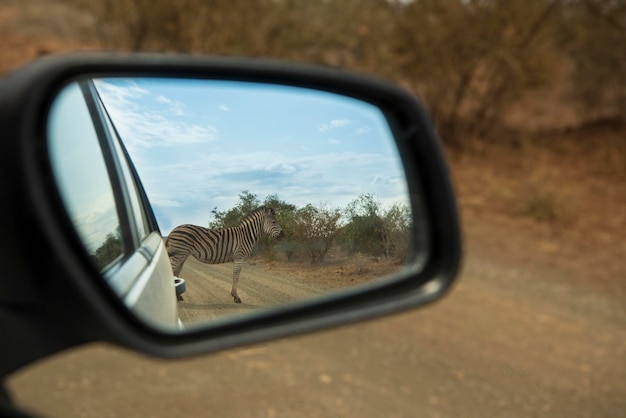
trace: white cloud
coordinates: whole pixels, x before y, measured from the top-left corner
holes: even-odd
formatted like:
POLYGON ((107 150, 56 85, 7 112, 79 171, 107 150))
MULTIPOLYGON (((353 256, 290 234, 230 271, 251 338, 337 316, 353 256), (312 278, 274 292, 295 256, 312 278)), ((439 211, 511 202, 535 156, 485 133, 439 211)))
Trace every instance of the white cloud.
POLYGON ((225 112, 231 111, 230 110, 230 109, 227 105, 221 104, 219 107, 219 109, 225 112))
POLYGON ((151 200, 151 204, 166 207, 181 207, 182 205, 183 204, 179 201, 165 198, 154 198, 154 196, 151 200))
POLYGON ((330 130, 342 127, 349 125, 351 121, 347 119, 334 119, 336 120, 332 120, 328 123, 324 123, 319 126, 318 129, 321 132, 326 132, 330 130))
POLYGON ((270 172, 286 174, 296 173, 296 167, 290 164, 281 162, 275 162, 271 163, 265 167, 265 171, 270 172))
POLYGON ((144 103, 143 99, 151 94, 148 90, 142 89, 131 83, 127 86, 114 85, 103 81, 97 81, 97 88, 113 121, 129 149, 138 148, 173 147, 185 144, 199 143, 217 140, 218 130, 211 126, 204 126, 188 122, 182 118, 184 104, 167 98, 161 95, 156 97, 155 101, 170 105, 169 113, 150 108, 144 103))
POLYGON ((104 87, 107 95, 111 100, 120 103, 129 101, 129 99, 139 98, 148 94, 148 91, 142 88, 131 82, 128 86, 124 87, 119 86, 103 82, 96 81, 96 85, 100 93, 102 94, 101 87, 104 87))
POLYGON ((170 106, 169 108, 171 112, 175 115, 181 116, 185 114, 184 110, 185 108, 185 104, 181 102, 172 100, 168 98, 161 95, 156 96, 156 101, 160 103, 168 104, 170 106))

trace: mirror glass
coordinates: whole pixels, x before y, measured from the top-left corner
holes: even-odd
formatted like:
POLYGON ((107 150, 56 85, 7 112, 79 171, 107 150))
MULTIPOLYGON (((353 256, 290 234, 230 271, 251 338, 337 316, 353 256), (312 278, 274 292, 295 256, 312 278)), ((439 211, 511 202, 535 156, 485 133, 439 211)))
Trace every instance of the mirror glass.
POLYGON ((414 224, 411 201, 402 164, 389 124, 380 109, 370 103, 323 91, 274 84, 213 80, 158 78, 106 78, 79 80, 63 88, 50 109, 48 124, 48 149, 52 171, 68 215, 95 266, 128 307, 150 323, 167 328, 187 327, 228 316, 244 314, 326 295, 332 292, 390 278, 416 260, 415 250, 426 251, 427 236, 414 243, 415 232, 426 228, 414 224))

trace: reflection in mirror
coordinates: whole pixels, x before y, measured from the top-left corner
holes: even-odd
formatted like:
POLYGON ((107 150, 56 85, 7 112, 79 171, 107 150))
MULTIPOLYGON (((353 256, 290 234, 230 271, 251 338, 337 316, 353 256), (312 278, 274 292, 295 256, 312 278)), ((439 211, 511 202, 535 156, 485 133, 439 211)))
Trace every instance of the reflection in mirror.
POLYGON ((89 110, 78 84, 73 84, 60 93, 50 115, 49 136, 58 139, 49 142, 50 157, 64 201, 80 236, 98 268, 102 270, 123 254, 123 245, 120 235, 120 221, 116 210, 114 197, 96 130, 92 121, 89 110))
MULTIPOLYGON (((127 296, 138 281, 110 279, 134 271, 124 267, 146 244, 153 229, 161 234, 167 252, 151 254, 168 260, 169 299, 174 299, 173 274, 185 280, 186 291, 176 304, 179 318, 189 324, 308 299, 392 276, 415 259, 414 248, 427 249, 412 242, 413 212, 404 171, 391 130, 381 110, 369 103, 327 92, 279 85, 209 80, 138 78, 108 78, 71 84, 58 96, 51 110, 48 132, 51 163, 62 199, 82 241, 98 267, 113 285, 132 310, 139 297, 130 302, 127 296), (125 166, 131 160, 147 196, 125 166)), ((143 253, 143 287, 151 280, 150 254, 143 253)))

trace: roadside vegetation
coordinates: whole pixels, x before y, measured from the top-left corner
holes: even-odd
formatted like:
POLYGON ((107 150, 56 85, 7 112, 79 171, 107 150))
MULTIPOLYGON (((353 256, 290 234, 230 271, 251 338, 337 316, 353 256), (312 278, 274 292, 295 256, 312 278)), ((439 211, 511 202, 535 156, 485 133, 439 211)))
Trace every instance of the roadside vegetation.
POLYGON ((266 261, 273 261, 280 257, 286 262, 298 261, 313 264, 323 264, 329 252, 349 257, 385 258, 401 264, 409 255, 412 225, 410 209, 405 204, 396 204, 384 209, 371 193, 360 195, 344 208, 332 208, 322 204, 314 205, 310 203, 299 207, 281 200, 277 195, 269 195, 263 201, 255 194, 245 190, 239 194, 239 202, 231 209, 220 211, 216 209, 211 211, 213 220, 209 223, 209 227, 215 229, 237 226, 245 215, 262 205, 272 206, 277 212, 276 218, 285 233, 285 238, 278 242, 266 236, 262 237, 253 254, 262 256, 266 261))
MULTIPOLYGON (((480 140, 504 140, 501 136, 491 137, 500 128, 511 126, 507 113, 527 95, 559 85, 566 79, 569 86, 561 93, 576 104, 576 119, 545 127, 570 127, 606 120, 623 123, 626 112, 626 53, 618 46, 626 44, 626 2, 618 0, 512 0, 504 1, 426 0, 412 1, 380 0, 335 0, 331 1, 259 0, 236 2, 225 0, 128 0, 64 0, 93 13, 93 37, 106 48, 137 51, 158 51, 267 57, 339 66, 391 78, 413 90, 427 105, 445 142, 452 147, 465 148, 480 140)), ((528 120, 517 129, 541 128, 528 120)))
MULTIPOLYGON (((481 141, 514 143, 521 140, 519 132, 577 128, 594 123, 623 124, 626 113, 626 54, 620 46, 626 44, 626 3, 622 0, 510 0, 506 1, 458 0, 428 0, 410 1, 388 0, 315 0, 303 2, 295 0, 253 0, 242 2, 223 0, 57 0, 52 2, 5 0, 6 4, 13 5, 14 29, 32 35, 36 33, 65 39, 80 40, 98 49, 134 51, 161 51, 221 55, 240 55, 292 60, 343 67, 392 79, 414 91, 428 107, 443 139, 449 146, 464 150, 481 141), (567 115, 548 112, 547 103, 536 102, 538 96, 568 109, 567 115), (543 114, 533 114, 527 105, 530 99, 543 114), (21 24, 20 20, 29 19, 36 30, 21 24), (502 129, 512 129, 518 133, 502 135, 502 129), (522 107, 527 111, 515 117, 522 107)), ((56 47, 51 45, 38 52, 43 54, 56 47)))

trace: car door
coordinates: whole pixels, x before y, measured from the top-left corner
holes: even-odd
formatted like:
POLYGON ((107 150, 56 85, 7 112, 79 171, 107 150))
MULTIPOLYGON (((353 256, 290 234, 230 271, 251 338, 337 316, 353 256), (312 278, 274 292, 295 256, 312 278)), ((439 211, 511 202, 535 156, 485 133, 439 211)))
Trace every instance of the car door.
POLYGON ((51 110, 49 133, 49 150, 54 176, 69 216, 94 265, 102 274, 116 295, 123 298, 126 306, 147 321, 174 329, 179 327, 174 279, 161 234, 150 205, 134 167, 92 81, 79 81, 65 88, 60 97, 51 110))

